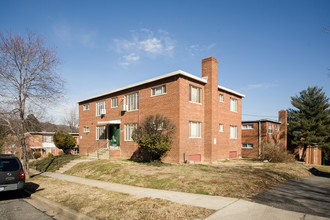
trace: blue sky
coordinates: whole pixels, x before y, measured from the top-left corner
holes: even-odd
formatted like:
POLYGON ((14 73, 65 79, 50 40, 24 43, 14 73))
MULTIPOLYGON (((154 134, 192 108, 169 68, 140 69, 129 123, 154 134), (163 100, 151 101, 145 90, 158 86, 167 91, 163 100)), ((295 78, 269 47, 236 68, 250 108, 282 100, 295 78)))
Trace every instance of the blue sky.
POLYGON ((201 59, 212 56, 219 60, 219 84, 246 95, 243 101, 243 120, 254 120, 262 118, 276 119, 278 110, 291 107, 290 98, 309 86, 324 87, 327 96, 330 97, 330 34, 323 30, 330 25, 330 0, 308 1, 279 1, 238 1, 204 0, 174 1, 170 0, 138 1, 75 1, 47 0, 31 1, 1 0, 0 5, 0 32, 10 31, 24 34, 26 29, 45 36, 48 47, 57 47, 57 52, 61 61, 58 70, 66 82, 66 96, 61 103, 49 109, 49 113, 54 121, 59 121, 68 106, 73 106, 76 101, 178 70, 182 70, 197 76, 201 76, 201 59))

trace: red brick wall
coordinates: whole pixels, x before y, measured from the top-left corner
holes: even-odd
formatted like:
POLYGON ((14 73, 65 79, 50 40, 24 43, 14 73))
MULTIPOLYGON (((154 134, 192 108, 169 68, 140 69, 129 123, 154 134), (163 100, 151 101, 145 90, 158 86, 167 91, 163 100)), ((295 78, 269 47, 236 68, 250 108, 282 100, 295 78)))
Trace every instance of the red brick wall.
POLYGON ((245 158, 257 158, 259 155, 259 123, 257 122, 245 122, 247 123, 242 123, 242 125, 253 125, 253 129, 242 129, 242 145, 243 143, 248 144, 253 144, 253 149, 250 149, 242 148, 242 157, 245 158))

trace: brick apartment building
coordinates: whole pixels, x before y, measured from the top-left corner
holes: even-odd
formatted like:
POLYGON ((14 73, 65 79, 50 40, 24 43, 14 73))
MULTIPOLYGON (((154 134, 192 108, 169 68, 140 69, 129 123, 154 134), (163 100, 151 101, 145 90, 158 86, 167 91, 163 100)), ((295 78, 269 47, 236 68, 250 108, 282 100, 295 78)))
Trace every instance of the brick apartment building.
POLYGON ((278 121, 264 119, 252 121, 242 121, 242 158, 257 158, 262 152, 262 145, 268 143, 275 144, 273 145, 278 146, 284 150, 288 149, 287 148, 287 112, 284 110, 280 110, 278 113, 278 121))
MULTIPOLYGON (((56 132, 28 132, 24 134, 24 135, 26 139, 27 151, 31 156, 32 158, 33 153, 38 151, 41 153, 41 157, 47 157, 48 153, 52 153, 54 155, 58 155, 61 150, 56 147, 53 141, 53 136, 56 132)), ((19 154, 20 152, 20 144, 16 137, 13 137, 8 139, 8 140, 4 145, 4 150, 6 154, 19 154)), ((72 152, 74 154, 79 154, 79 133, 69 133, 76 139, 77 145, 72 152)))
POLYGON ((79 101, 79 120, 80 154, 90 154, 101 148, 108 148, 110 157, 130 158, 134 152, 138 149, 138 145, 132 141, 131 134, 139 122, 149 115, 161 114, 169 118, 176 127, 176 132, 173 136, 172 148, 163 160, 167 162, 204 161, 213 161, 226 158, 236 158, 241 156, 241 117, 242 113, 241 100, 244 95, 218 85, 218 62, 213 56, 202 60, 202 77, 195 76, 180 70, 132 85, 103 94, 79 101))

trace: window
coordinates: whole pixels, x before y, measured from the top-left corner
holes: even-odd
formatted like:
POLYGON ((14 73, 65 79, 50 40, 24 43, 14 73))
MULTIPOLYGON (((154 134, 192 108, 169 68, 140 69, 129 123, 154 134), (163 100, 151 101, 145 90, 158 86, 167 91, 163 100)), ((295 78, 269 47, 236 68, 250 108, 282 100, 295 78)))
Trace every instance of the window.
POLYGON ((275 131, 279 131, 279 125, 275 125, 275 129, 274 127, 275 131))
POLYGON ((43 142, 46 143, 52 143, 53 141, 53 136, 51 135, 43 135, 43 142))
POLYGON ((97 129, 96 132, 96 139, 99 140, 105 140, 106 138, 106 126, 99 126, 95 128, 97 129))
POLYGON ((132 94, 126 95, 125 98, 125 102, 128 107, 128 109, 126 110, 131 111, 138 110, 139 108, 139 93, 134 93, 132 94))
POLYGON ((190 85, 189 96, 189 101, 195 103, 201 104, 202 102, 202 89, 194 86, 190 85))
POLYGON ((230 111, 235 112, 237 112, 237 99, 230 98, 230 111))
POLYGON ((101 102, 96 103, 96 116, 101 116, 99 115, 105 114, 105 101, 101 101, 101 102))
POLYGON ((251 149, 253 149, 253 144, 243 143, 242 146, 242 148, 251 149))
POLYGON ((85 104, 87 105, 83 105, 83 109, 84 111, 89 110, 89 104, 85 104))
POLYGON ((253 124, 244 124, 246 125, 242 125, 242 128, 243 130, 248 129, 253 129, 253 124))
POLYGON ((189 124, 189 138, 201 138, 201 122, 194 122, 190 121, 189 124))
POLYGON ((115 97, 111 99, 111 108, 115 108, 118 107, 118 97, 115 97))
POLYGON ((271 134, 273 133, 273 128, 272 124, 269 124, 268 129, 268 133, 271 134))
POLYGON ((135 129, 137 128, 137 124, 135 123, 131 124, 125 124, 125 141, 133 141, 132 136, 132 134, 134 130, 135 129))
POLYGON ((219 124, 219 132, 223 132, 223 124, 219 124))
POLYGON ((166 85, 164 85, 159 87, 153 88, 151 90, 151 94, 152 96, 156 96, 164 94, 166 94, 166 85))
POLYGON ((230 126, 230 139, 237 139, 237 126, 230 126))
POLYGON ((89 126, 84 126, 84 132, 86 133, 90 132, 90 130, 89 126))
POLYGON ((224 98, 223 94, 219 94, 219 101, 223 103, 224 102, 224 98))

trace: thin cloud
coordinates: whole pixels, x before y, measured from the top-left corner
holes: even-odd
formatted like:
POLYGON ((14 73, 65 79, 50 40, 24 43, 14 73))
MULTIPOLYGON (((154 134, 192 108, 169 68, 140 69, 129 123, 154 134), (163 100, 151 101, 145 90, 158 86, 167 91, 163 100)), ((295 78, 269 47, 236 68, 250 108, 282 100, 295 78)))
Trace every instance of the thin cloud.
POLYGON ((124 66, 128 66, 128 65, 136 63, 142 59, 146 57, 151 58, 155 58, 159 56, 171 56, 175 48, 175 41, 171 38, 169 33, 163 30, 158 30, 156 33, 148 29, 142 29, 138 31, 131 30, 131 34, 130 39, 113 39, 113 42, 116 52, 120 55, 120 59, 119 63, 124 66))
POLYGON ((277 84, 265 83, 261 83, 259 84, 248 84, 247 87, 240 89, 243 91, 251 90, 256 89, 267 89, 277 87, 277 84))
POLYGON ((188 49, 188 50, 191 54, 193 56, 196 54, 203 53, 201 52, 206 52, 210 50, 215 47, 217 46, 215 45, 217 44, 213 43, 208 45, 204 45, 194 44, 189 46, 188 49))

